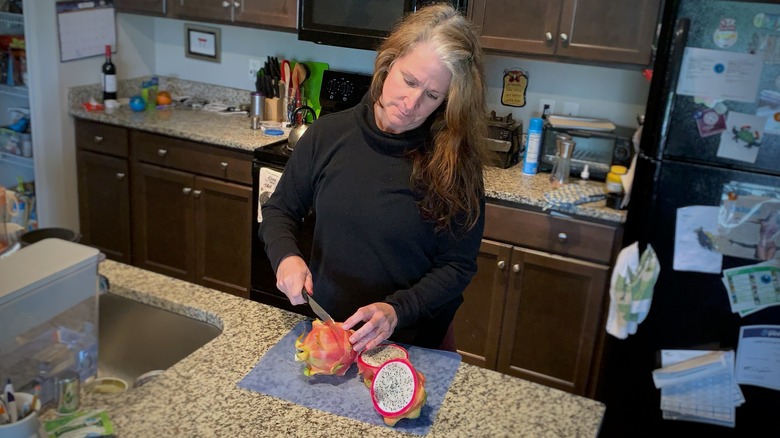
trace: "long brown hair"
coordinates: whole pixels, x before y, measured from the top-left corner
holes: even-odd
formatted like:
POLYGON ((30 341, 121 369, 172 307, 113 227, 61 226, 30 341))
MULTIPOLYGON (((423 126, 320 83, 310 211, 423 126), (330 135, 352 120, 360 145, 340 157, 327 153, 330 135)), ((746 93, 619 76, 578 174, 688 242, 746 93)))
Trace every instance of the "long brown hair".
POLYGON ((411 178, 412 186, 423 195, 417 205, 423 218, 435 222, 437 231, 464 232, 475 226, 480 216, 481 199, 484 195, 483 173, 486 106, 482 51, 472 24, 449 5, 439 4, 425 7, 405 17, 378 50, 370 92, 373 103, 378 100, 391 65, 397 59, 406 55, 421 43, 432 42, 444 64, 453 75, 445 102, 434 112, 428 144, 412 153, 413 167, 411 178))

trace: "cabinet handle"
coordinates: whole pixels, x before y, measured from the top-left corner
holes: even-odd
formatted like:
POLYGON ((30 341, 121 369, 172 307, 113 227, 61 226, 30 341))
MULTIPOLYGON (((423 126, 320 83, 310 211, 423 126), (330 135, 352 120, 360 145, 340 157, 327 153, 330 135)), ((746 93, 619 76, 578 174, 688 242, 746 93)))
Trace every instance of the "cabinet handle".
POLYGON ((165 149, 158 149, 157 154, 159 155, 157 156, 163 157, 167 154, 167 150, 165 149))
POLYGON ((519 264, 516 264, 512 265, 512 271, 515 273, 519 273, 520 271, 520 266, 519 264))
POLYGON ((561 33, 560 36, 561 41, 564 43, 568 42, 568 38, 569 38, 567 34, 565 33, 561 33))
POLYGON ((502 260, 497 263, 497 267, 499 270, 503 270, 506 266, 506 262, 502 260))
POLYGON ((568 240, 568 236, 566 233, 562 232, 561 231, 558 235, 558 239, 559 241, 564 243, 568 240))
POLYGON ((546 32, 545 34, 545 38, 547 42, 552 42, 553 38, 553 34, 550 32, 546 32))
POLYGON ((225 9, 226 8, 230 7, 231 3, 228 1, 227 0, 223 0, 222 5, 225 9))
POLYGON ((185 196, 189 195, 192 191, 192 189, 188 187, 184 187, 182 190, 182 192, 185 196))
POLYGON ((226 162, 222 162, 221 161, 220 166, 222 169, 223 170, 227 170, 228 167, 228 163, 226 162))
POLYGON ((199 198, 202 192, 201 190, 194 190, 192 193, 195 198, 199 198))
POLYGON ((125 173, 116 173, 116 179, 119 180, 123 180, 126 175, 125 173))
POLYGON ((96 143, 100 143, 102 142, 104 138, 101 136, 94 135, 94 142, 96 143))
POLYGON ((237 1, 236 1, 234 1, 233 4, 234 8, 238 9, 239 7, 240 9, 241 3, 237 1))

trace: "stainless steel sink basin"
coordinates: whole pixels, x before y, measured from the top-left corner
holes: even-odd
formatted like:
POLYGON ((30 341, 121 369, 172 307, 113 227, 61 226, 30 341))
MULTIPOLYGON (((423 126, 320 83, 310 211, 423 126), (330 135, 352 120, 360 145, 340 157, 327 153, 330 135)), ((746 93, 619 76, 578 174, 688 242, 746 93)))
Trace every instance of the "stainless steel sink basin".
POLYGON ((98 377, 115 377, 123 379, 132 387, 136 378, 151 371, 164 370, 178 362, 220 334, 221 330, 212 325, 146 304, 108 293, 99 296, 99 336, 98 377))

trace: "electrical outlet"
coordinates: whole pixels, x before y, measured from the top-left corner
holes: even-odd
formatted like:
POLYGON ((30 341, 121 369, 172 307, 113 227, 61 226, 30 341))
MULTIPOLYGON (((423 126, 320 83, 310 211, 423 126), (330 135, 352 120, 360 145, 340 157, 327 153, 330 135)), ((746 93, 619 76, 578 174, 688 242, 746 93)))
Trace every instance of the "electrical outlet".
POLYGON ((258 71, 262 68, 262 64, 260 60, 256 59, 250 59, 249 61, 248 76, 249 80, 254 83, 256 79, 258 71))
POLYGON ((577 116, 579 112, 579 107, 581 106, 577 103, 571 102, 565 102, 564 105, 563 110, 563 114, 569 116, 577 116))
POLYGON ((540 117, 543 113, 544 115, 545 105, 549 105, 548 106, 547 114, 555 114, 555 101, 551 99, 540 99, 539 107, 539 111, 540 117))

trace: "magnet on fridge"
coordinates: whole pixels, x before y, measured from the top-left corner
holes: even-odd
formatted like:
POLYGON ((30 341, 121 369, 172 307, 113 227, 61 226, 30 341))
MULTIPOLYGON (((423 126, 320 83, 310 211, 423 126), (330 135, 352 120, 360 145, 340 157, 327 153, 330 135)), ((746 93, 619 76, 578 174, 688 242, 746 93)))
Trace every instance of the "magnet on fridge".
POLYGON ((737 42, 738 36, 736 28, 736 20, 733 18, 722 18, 717 30, 713 33, 713 41, 716 46, 720 48, 728 48, 732 46, 737 42))

